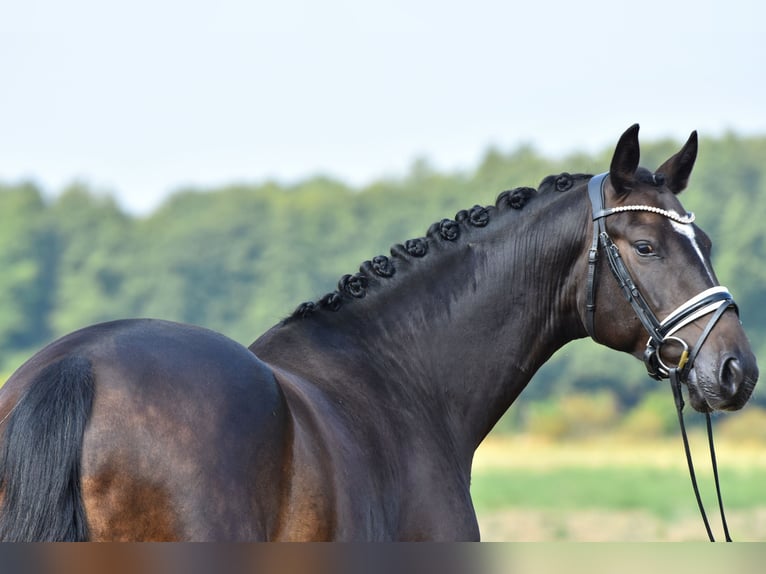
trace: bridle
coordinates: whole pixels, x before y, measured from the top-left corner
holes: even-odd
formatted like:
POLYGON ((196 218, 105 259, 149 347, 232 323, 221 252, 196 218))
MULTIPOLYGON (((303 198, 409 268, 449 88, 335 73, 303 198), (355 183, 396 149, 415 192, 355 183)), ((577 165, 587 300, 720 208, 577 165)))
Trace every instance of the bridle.
MULTIPOLYGON (((603 250, 608 264, 624 295, 649 335, 643 359, 649 375, 656 380, 669 379, 673 392, 693 489, 710 541, 714 539, 701 499, 696 479, 682 412, 684 405, 681 390, 681 383, 686 381, 701 348, 710 333, 726 310, 732 308, 738 312, 737 306, 726 287, 718 286, 707 289, 686 301, 661 321, 656 316, 636 285, 606 228, 605 218, 621 212, 640 211, 656 213, 681 224, 691 224, 694 220, 694 214, 688 213, 682 216, 670 211, 647 205, 630 205, 606 209, 604 187, 608 172, 591 178, 588 185, 588 191, 592 207, 593 227, 593 240, 589 251, 586 299, 586 329, 591 337, 598 342, 595 329, 596 289, 596 277, 600 246, 603 250), (712 314, 706 326, 695 344, 691 346, 675 334, 683 327, 694 321, 712 314), (680 345, 682 350, 676 366, 667 365, 661 354, 663 346, 668 343, 680 345)), ((731 541, 724 512, 719 483, 710 415, 706 413, 709 444, 719 506, 726 541, 731 541)))
POLYGON ((686 380, 701 346, 720 317, 729 307, 738 308, 727 288, 720 286, 712 287, 691 298, 668 315, 664 320, 660 321, 650 307, 633 280, 616 246, 606 229, 605 218, 618 213, 633 211, 642 211, 655 213, 682 224, 691 224, 695 218, 692 212, 682 216, 670 211, 647 205, 631 205, 605 209, 604 183, 608 174, 593 176, 589 183, 588 190, 592 206, 594 226, 593 238, 589 254, 589 261, 586 308, 586 328, 590 336, 598 342, 595 330, 595 287, 599 245, 603 248, 610 268, 625 296, 649 335, 643 359, 649 375, 656 380, 669 379, 671 370, 676 369, 682 381, 686 380), (714 313, 702 335, 693 348, 674 334, 684 326, 710 313, 714 313), (661 356, 662 347, 669 342, 679 344, 683 348, 678 364, 674 367, 666 365, 661 356))

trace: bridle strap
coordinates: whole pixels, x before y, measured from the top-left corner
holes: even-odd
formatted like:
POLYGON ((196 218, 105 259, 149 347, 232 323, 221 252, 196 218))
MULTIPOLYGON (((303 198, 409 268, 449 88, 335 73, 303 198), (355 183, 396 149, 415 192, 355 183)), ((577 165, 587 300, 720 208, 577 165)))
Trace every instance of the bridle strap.
POLYGON ((604 219, 617 211, 604 209, 605 202, 604 185, 608 172, 591 178, 588 185, 588 191, 592 207, 593 221, 593 237, 589 254, 589 265, 587 282, 586 307, 586 329, 591 337, 598 343, 595 330, 595 286, 599 243, 603 247, 610 268, 626 298, 633 308, 637 316, 657 347, 661 346, 663 337, 660 333, 661 325, 632 279, 630 274, 621 257, 618 249, 607 232, 604 219))
POLYGON ((608 263, 623 292, 624 296, 631 305, 638 318, 650 336, 650 340, 660 346, 663 339, 661 332, 661 325, 654 314, 638 288, 635 284, 621 256, 617 247, 605 231, 600 234, 600 240, 606 254, 608 263))
MULTIPOLYGON (((695 497, 709 541, 716 542, 709 523, 701 497, 697 481, 683 415, 684 402, 682 397, 681 380, 677 369, 671 369, 669 375, 677 412, 688 469, 695 497)), ((710 412, 705 413, 709 448, 719 510, 726 542, 732 542, 729 532, 722 499, 717 463, 713 438, 712 422, 710 412)))
POLYGON ((669 340, 682 341, 673 335, 683 327, 696 320, 713 313, 713 317, 708 322, 705 329, 698 339, 694 347, 686 357, 682 358, 678 367, 684 369, 680 372, 682 380, 686 379, 704 342, 717 322, 725 311, 732 307, 738 314, 738 308, 731 295, 725 287, 718 286, 706 290, 683 304, 662 321, 659 329, 660 341, 659 346, 655 339, 649 338, 644 355, 644 362, 650 376, 658 380, 669 377, 670 368, 663 363, 660 356, 662 345, 669 340))
POLYGON ((728 301, 731 305, 736 306, 733 301, 730 294, 726 288, 722 286, 715 286, 704 291, 688 301, 669 314, 661 323, 661 332, 663 336, 671 335, 686 325, 716 310, 721 301, 728 301))
POLYGON ((681 370, 681 379, 685 381, 688 376, 696 358, 704 343, 723 314, 731 307, 737 310, 736 304, 730 299, 722 299, 717 308, 713 314, 689 355, 688 360, 681 370))
MULTIPOLYGON (((677 412, 689 473, 694 493, 708 537, 711 542, 715 541, 704 507, 697 482, 694 466, 684 421, 683 412, 684 403, 682 395, 681 384, 678 369, 671 369, 669 375, 677 412)), ((718 485, 717 472, 716 474, 716 485, 718 485)), ((710 455, 714 456, 712 450, 710 455)))
POLYGON ((724 510, 720 486, 713 436, 712 424, 712 420, 709 412, 706 412, 706 424, 708 439, 709 450, 711 457, 711 463, 714 476, 719 510, 721 516, 722 524, 726 542, 732 542, 729 532, 724 510))
POLYGON ((603 182, 608 175, 604 173, 591 178, 588 185, 588 191, 593 213, 593 236, 588 258, 588 272, 586 286, 586 330, 594 341, 599 342, 595 330, 595 288, 598 257, 599 237, 600 232, 605 230, 603 223, 603 218, 599 217, 599 212, 604 203, 603 192, 603 182))

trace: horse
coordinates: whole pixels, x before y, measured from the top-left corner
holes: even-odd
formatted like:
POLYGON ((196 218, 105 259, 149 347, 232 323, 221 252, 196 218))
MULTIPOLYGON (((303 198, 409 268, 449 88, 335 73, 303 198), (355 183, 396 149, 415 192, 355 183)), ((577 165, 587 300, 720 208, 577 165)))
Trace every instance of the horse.
POLYGON ((637 124, 619 138, 608 171, 598 176, 565 173, 544 178, 537 189, 521 187, 501 193, 495 205, 468 209, 432 225, 424 236, 392 246, 390 256, 375 256, 318 301, 304 303, 247 347, 202 327, 148 319, 126 319, 90 326, 54 341, 21 365, 0 391, 0 539, 7 541, 313 541, 479 540, 480 534, 469 488, 474 451, 552 353, 574 339, 590 337, 600 344, 643 360, 656 379, 681 372, 692 407, 701 412, 738 410, 750 399, 759 370, 730 293, 719 284, 710 262, 711 241, 677 199, 688 182, 698 152, 697 132, 654 172, 641 166, 637 124))

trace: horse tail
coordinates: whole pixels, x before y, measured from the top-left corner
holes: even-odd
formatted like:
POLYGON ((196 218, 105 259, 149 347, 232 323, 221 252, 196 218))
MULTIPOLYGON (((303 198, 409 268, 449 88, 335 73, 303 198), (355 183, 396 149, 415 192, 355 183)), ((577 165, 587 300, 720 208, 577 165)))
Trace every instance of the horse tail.
POLYGON ((81 490, 81 461, 83 435, 92 410, 95 387, 90 360, 80 356, 68 356, 48 366, 38 374, 9 415, 0 457, 0 541, 24 542, 43 541, 86 541, 89 536, 81 490))

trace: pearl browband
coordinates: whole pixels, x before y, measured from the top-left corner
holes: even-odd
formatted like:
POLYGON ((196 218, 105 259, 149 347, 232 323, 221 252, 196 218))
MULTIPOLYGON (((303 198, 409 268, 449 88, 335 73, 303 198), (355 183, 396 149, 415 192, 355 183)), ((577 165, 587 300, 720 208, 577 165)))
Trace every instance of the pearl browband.
POLYGON ((647 205, 626 205, 602 210, 594 214, 593 218, 594 220, 606 217, 615 213, 635 211, 644 211, 658 214, 682 224, 691 224, 695 219, 695 215, 691 212, 687 212, 685 216, 677 215, 679 214, 660 208, 647 205))

